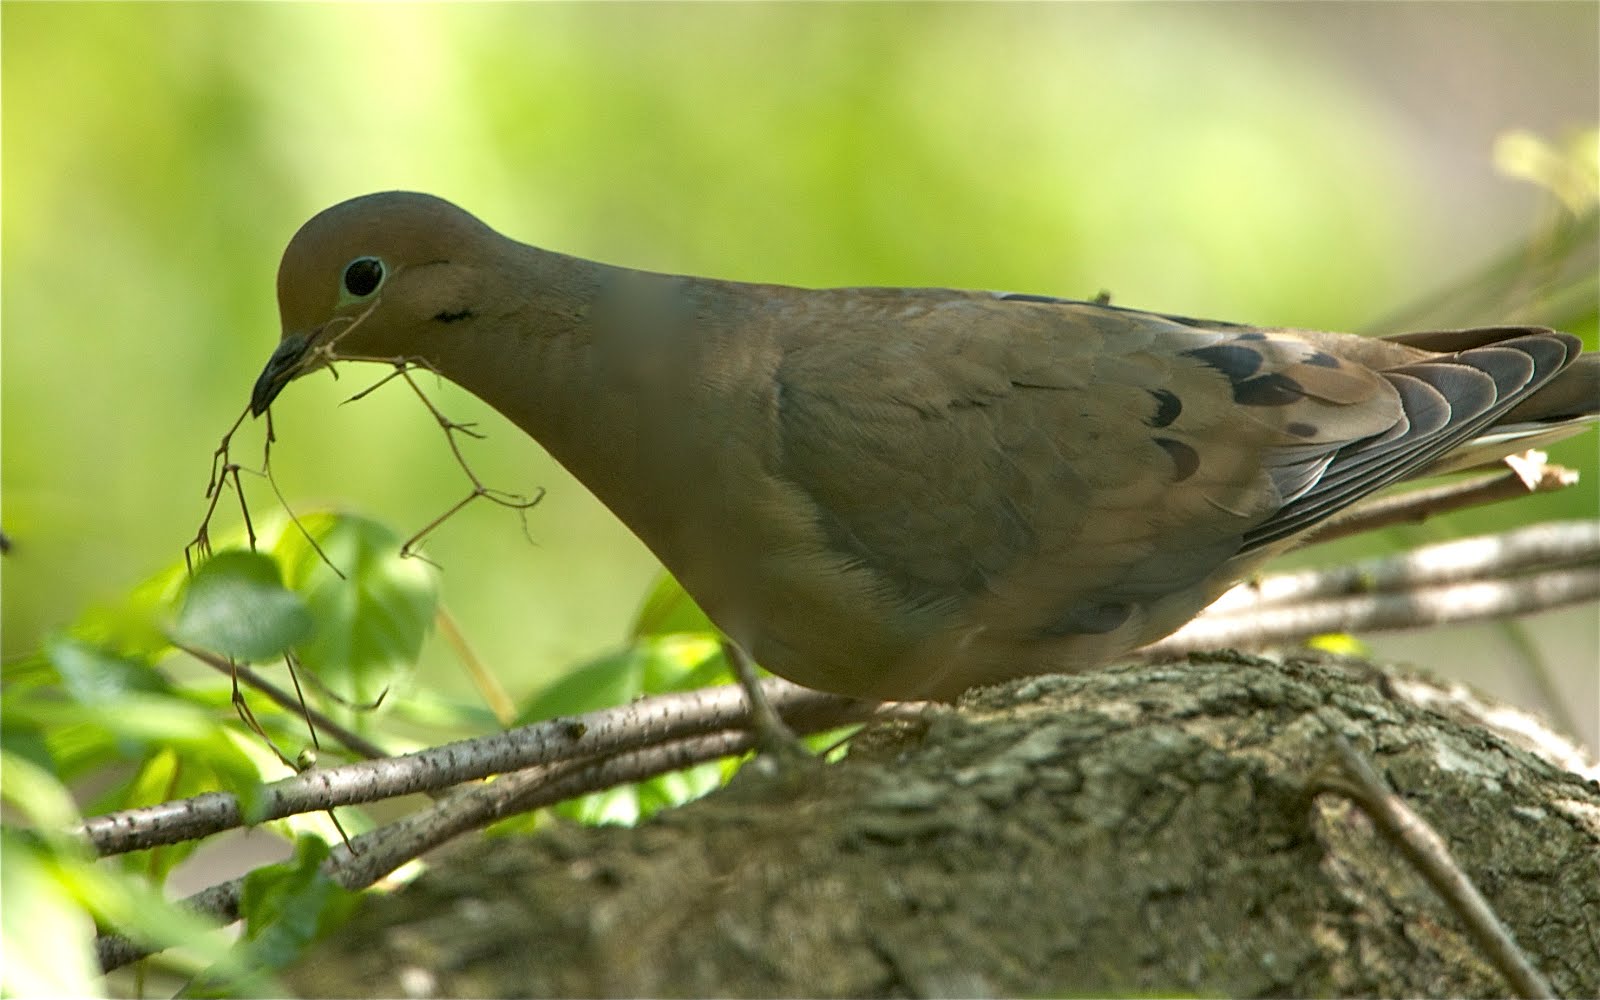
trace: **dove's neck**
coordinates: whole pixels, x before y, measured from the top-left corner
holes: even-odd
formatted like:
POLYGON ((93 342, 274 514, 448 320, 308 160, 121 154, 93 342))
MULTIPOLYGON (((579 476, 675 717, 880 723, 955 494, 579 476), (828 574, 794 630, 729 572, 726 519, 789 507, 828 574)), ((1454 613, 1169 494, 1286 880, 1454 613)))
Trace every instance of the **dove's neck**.
POLYGON ((776 351, 759 322, 751 323, 753 286, 632 271, 515 244, 505 255, 505 273, 492 276, 493 300, 455 346, 445 347, 437 358, 441 373, 489 403, 539 442, 671 566, 677 554, 704 541, 684 535, 709 522, 747 474, 724 459, 738 438, 760 431, 776 351))

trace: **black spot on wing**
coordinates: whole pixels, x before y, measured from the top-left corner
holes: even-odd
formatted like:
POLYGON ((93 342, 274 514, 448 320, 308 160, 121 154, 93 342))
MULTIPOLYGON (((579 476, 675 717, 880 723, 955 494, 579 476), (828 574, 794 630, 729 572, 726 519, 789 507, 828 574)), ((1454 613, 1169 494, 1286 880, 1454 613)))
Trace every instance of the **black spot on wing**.
POLYGON ((1322 351, 1316 351, 1302 359, 1303 363, 1314 366, 1338 369, 1342 364, 1337 357, 1322 351))
POLYGON ((1174 422, 1182 411, 1182 402, 1174 393, 1164 389, 1148 390, 1156 400, 1157 406, 1156 413, 1145 421, 1148 426, 1155 428, 1160 428, 1168 426, 1174 422))
POLYGON ((473 314, 471 310, 466 308, 455 311, 442 311, 433 317, 434 320, 445 323, 450 323, 471 318, 473 314))
POLYGON ((1270 373, 1248 379, 1233 386, 1233 395, 1236 403, 1247 406, 1280 406, 1292 404, 1306 395, 1299 383, 1282 373, 1270 373))
POLYGON ((1290 434, 1299 437, 1312 437, 1317 435, 1318 431, 1318 427, 1310 423, 1297 421, 1286 424, 1284 429, 1290 434))
POLYGON ((1265 359, 1260 351, 1239 341, 1245 338, 1237 338, 1231 342, 1196 349, 1182 353, 1203 363, 1224 375, 1231 383, 1235 403, 1246 406, 1279 406, 1291 404, 1301 399, 1305 394, 1303 387, 1293 379, 1281 373, 1271 372, 1258 375, 1265 359))
POLYGON ((1176 468, 1174 482, 1181 482, 1195 473, 1198 469, 1200 462, 1198 454, 1194 448, 1182 442, 1170 438, 1156 437, 1151 439, 1166 452, 1176 468))
POLYGON ((1182 352, 1227 376, 1230 382, 1237 384, 1255 375, 1260 369, 1263 362, 1262 354, 1254 348, 1235 343, 1224 343, 1182 352))

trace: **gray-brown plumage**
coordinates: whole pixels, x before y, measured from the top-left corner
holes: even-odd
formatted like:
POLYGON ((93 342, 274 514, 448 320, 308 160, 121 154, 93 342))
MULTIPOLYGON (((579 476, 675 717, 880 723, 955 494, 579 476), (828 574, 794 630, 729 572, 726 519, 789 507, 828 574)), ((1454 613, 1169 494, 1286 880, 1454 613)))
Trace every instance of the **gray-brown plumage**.
POLYGON ((331 360, 420 360, 490 403, 545 446, 646 543, 734 642, 772 671, 808 686, 871 697, 951 697, 970 686, 1025 674, 1086 669, 1174 630, 1257 564, 1348 504, 1390 483, 1448 463, 1467 446, 1478 461, 1527 447, 1502 438, 1548 438, 1600 407, 1600 368, 1571 335, 1533 327, 1448 331, 1385 339, 1219 323, 1035 296, 929 289, 804 289, 642 273, 516 244, 450 204, 423 194, 383 193, 347 201, 314 217, 290 241, 277 279, 284 338, 257 384, 251 407, 260 414, 288 381, 331 360))

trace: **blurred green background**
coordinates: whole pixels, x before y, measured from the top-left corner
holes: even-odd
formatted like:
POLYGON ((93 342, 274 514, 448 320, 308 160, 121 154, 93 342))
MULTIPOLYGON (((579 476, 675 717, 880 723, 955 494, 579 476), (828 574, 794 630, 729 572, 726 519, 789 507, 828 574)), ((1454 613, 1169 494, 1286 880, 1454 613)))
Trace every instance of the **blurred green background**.
MULTIPOLYGON (((1478 266, 1549 219, 1549 195, 1494 171, 1493 140, 1509 128, 1560 138, 1600 121, 1596 4, 1228 5, 397 5, 5 3, 3 16, 3 524, 15 547, 3 560, 3 654, 9 657, 178 557, 199 524, 210 457, 278 337, 272 277, 284 242, 309 215, 347 196, 395 187, 442 194, 524 241, 634 267, 795 284, 957 285, 1088 297, 1107 289, 1119 304, 1267 324, 1359 329, 1478 266)), ((444 571, 444 598, 483 657, 516 694, 617 643, 654 573, 652 557, 534 444, 463 392, 441 390, 445 411, 490 432, 469 454, 492 486, 549 493, 526 519, 484 504, 449 522, 427 546, 444 571)), ((467 487, 428 415, 397 385, 354 407, 337 403, 384 373, 345 365, 342 382, 320 377, 295 384, 276 405, 276 476, 297 510, 333 505, 366 511, 410 533, 461 497, 467 487)), ((1539 706, 1539 694, 1516 674, 1526 630, 1485 625, 1375 644, 1539 706)), ((1596 630, 1592 605, 1537 618, 1535 646, 1565 666, 1560 693, 1595 744, 1596 630)), ((1590 433, 1556 455, 1586 472, 1583 489, 1458 521, 1476 529, 1595 512, 1595 436, 1590 433)), ((465 695, 468 685, 437 638, 425 650, 429 681, 465 695)), ((266 483, 246 478, 253 513, 276 508, 266 483)), ((233 454, 253 461, 263 428, 249 424, 233 454)), ((1450 525, 1388 534, 1388 544, 1447 535, 1450 525)))

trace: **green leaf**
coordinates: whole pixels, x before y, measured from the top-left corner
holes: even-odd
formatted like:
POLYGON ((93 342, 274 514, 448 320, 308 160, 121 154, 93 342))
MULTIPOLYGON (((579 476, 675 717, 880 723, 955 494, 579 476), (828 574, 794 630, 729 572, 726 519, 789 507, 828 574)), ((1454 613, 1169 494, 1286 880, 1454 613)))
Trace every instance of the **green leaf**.
MULTIPOLYGON (((726 664, 715 633, 672 633, 639 639, 626 649, 598 658, 565 674, 529 702, 518 717, 517 724, 586 712, 627 702, 640 695, 689 690, 728 680, 726 664)), ((720 766, 713 763, 585 797, 554 807, 557 814, 579 822, 631 824, 663 808, 679 805, 720 786, 724 776, 720 766)))
POLYGON ((714 634, 680 633, 661 636, 648 643, 651 654, 645 664, 644 691, 651 694, 691 690, 712 685, 732 682, 733 678, 719 638, 714 634))
POLYGON ((323 513, 300 518, 305 532, 285 531, 276 548, 284 563, 288 585, 304 596, 315 624, 309 636, 295 646, 301 664, 341 695, 357 701, 371 701, 407 675, 415 663, 438 606, 437 583, 432 569, 420 559, 401 557, 399 535, 381 523, 359 516, 323 513))
POLYGON ((45 652, 69 694, 82 704, 111 705, 130 692, 154 693, 167 693, 171 688, 148 662, 141 658, 123 655, 71 635, 56 635, 47 640, 45 652))
POLYGON ((171 649, 171 641, 163 625, 170 618, 172 605, 182 593, 190 575, 184 562, 177 561, 140 583, 127 593, 108 603, 92 607, 83 612, 70 628, 71 635, 92 645, 129 657, 152 658, 171 649))
POLYGON ((282 586, 277 563, 264 554, 240 550, 219 552, 199 568, 187 588, 173 633, 180 642, 248 662, 262 662, 282 655, 312 632, 312 618, 301 598, 282 586))
POLYGON ((245 875, 240 904, 249 963, 266 972, 281 969, 295 961, 313 941, 345 920, 357 904, 361 894, 343 888, 320 869, 330 852, 327 844, 315 836, 302 836, 296 840, 294 857, 290 861, 259 868, 245 875))
POLYGON ((93 919, 56 881, 49 858, 37 842, 0 829, 0 845, 6 861, 0 869, 0 891, 7 903, 0 911, 7 960, 0 967, 0 996, 105 996, 105 986, 95 959, 92 944, 95 931, 93 919))
POLYGON ((649 651, 642 645, 636 645, 598 658, 566 672, 527 702, 513 724, 522 725, 558 717, 578 714, 630 701, 642 692, 645 670, 649 660, 649 651))
POLYGON ((36 826, 45 829, 64 829, 80 819, 79 810, 68 788, 48 768, 37 761, 10 751, 9 747, 0 752, 0 794, 7 806, 9 820, 24 818, 36 826))
POLYGON ((684 691, 729 680, 719 641, 708 635, 675 633, 638 640, 626 648, 597 658, 564 673, 527 703, 514 723, 519 725, 567 715, 574 715, 624 703, 642 695, 684 691))

